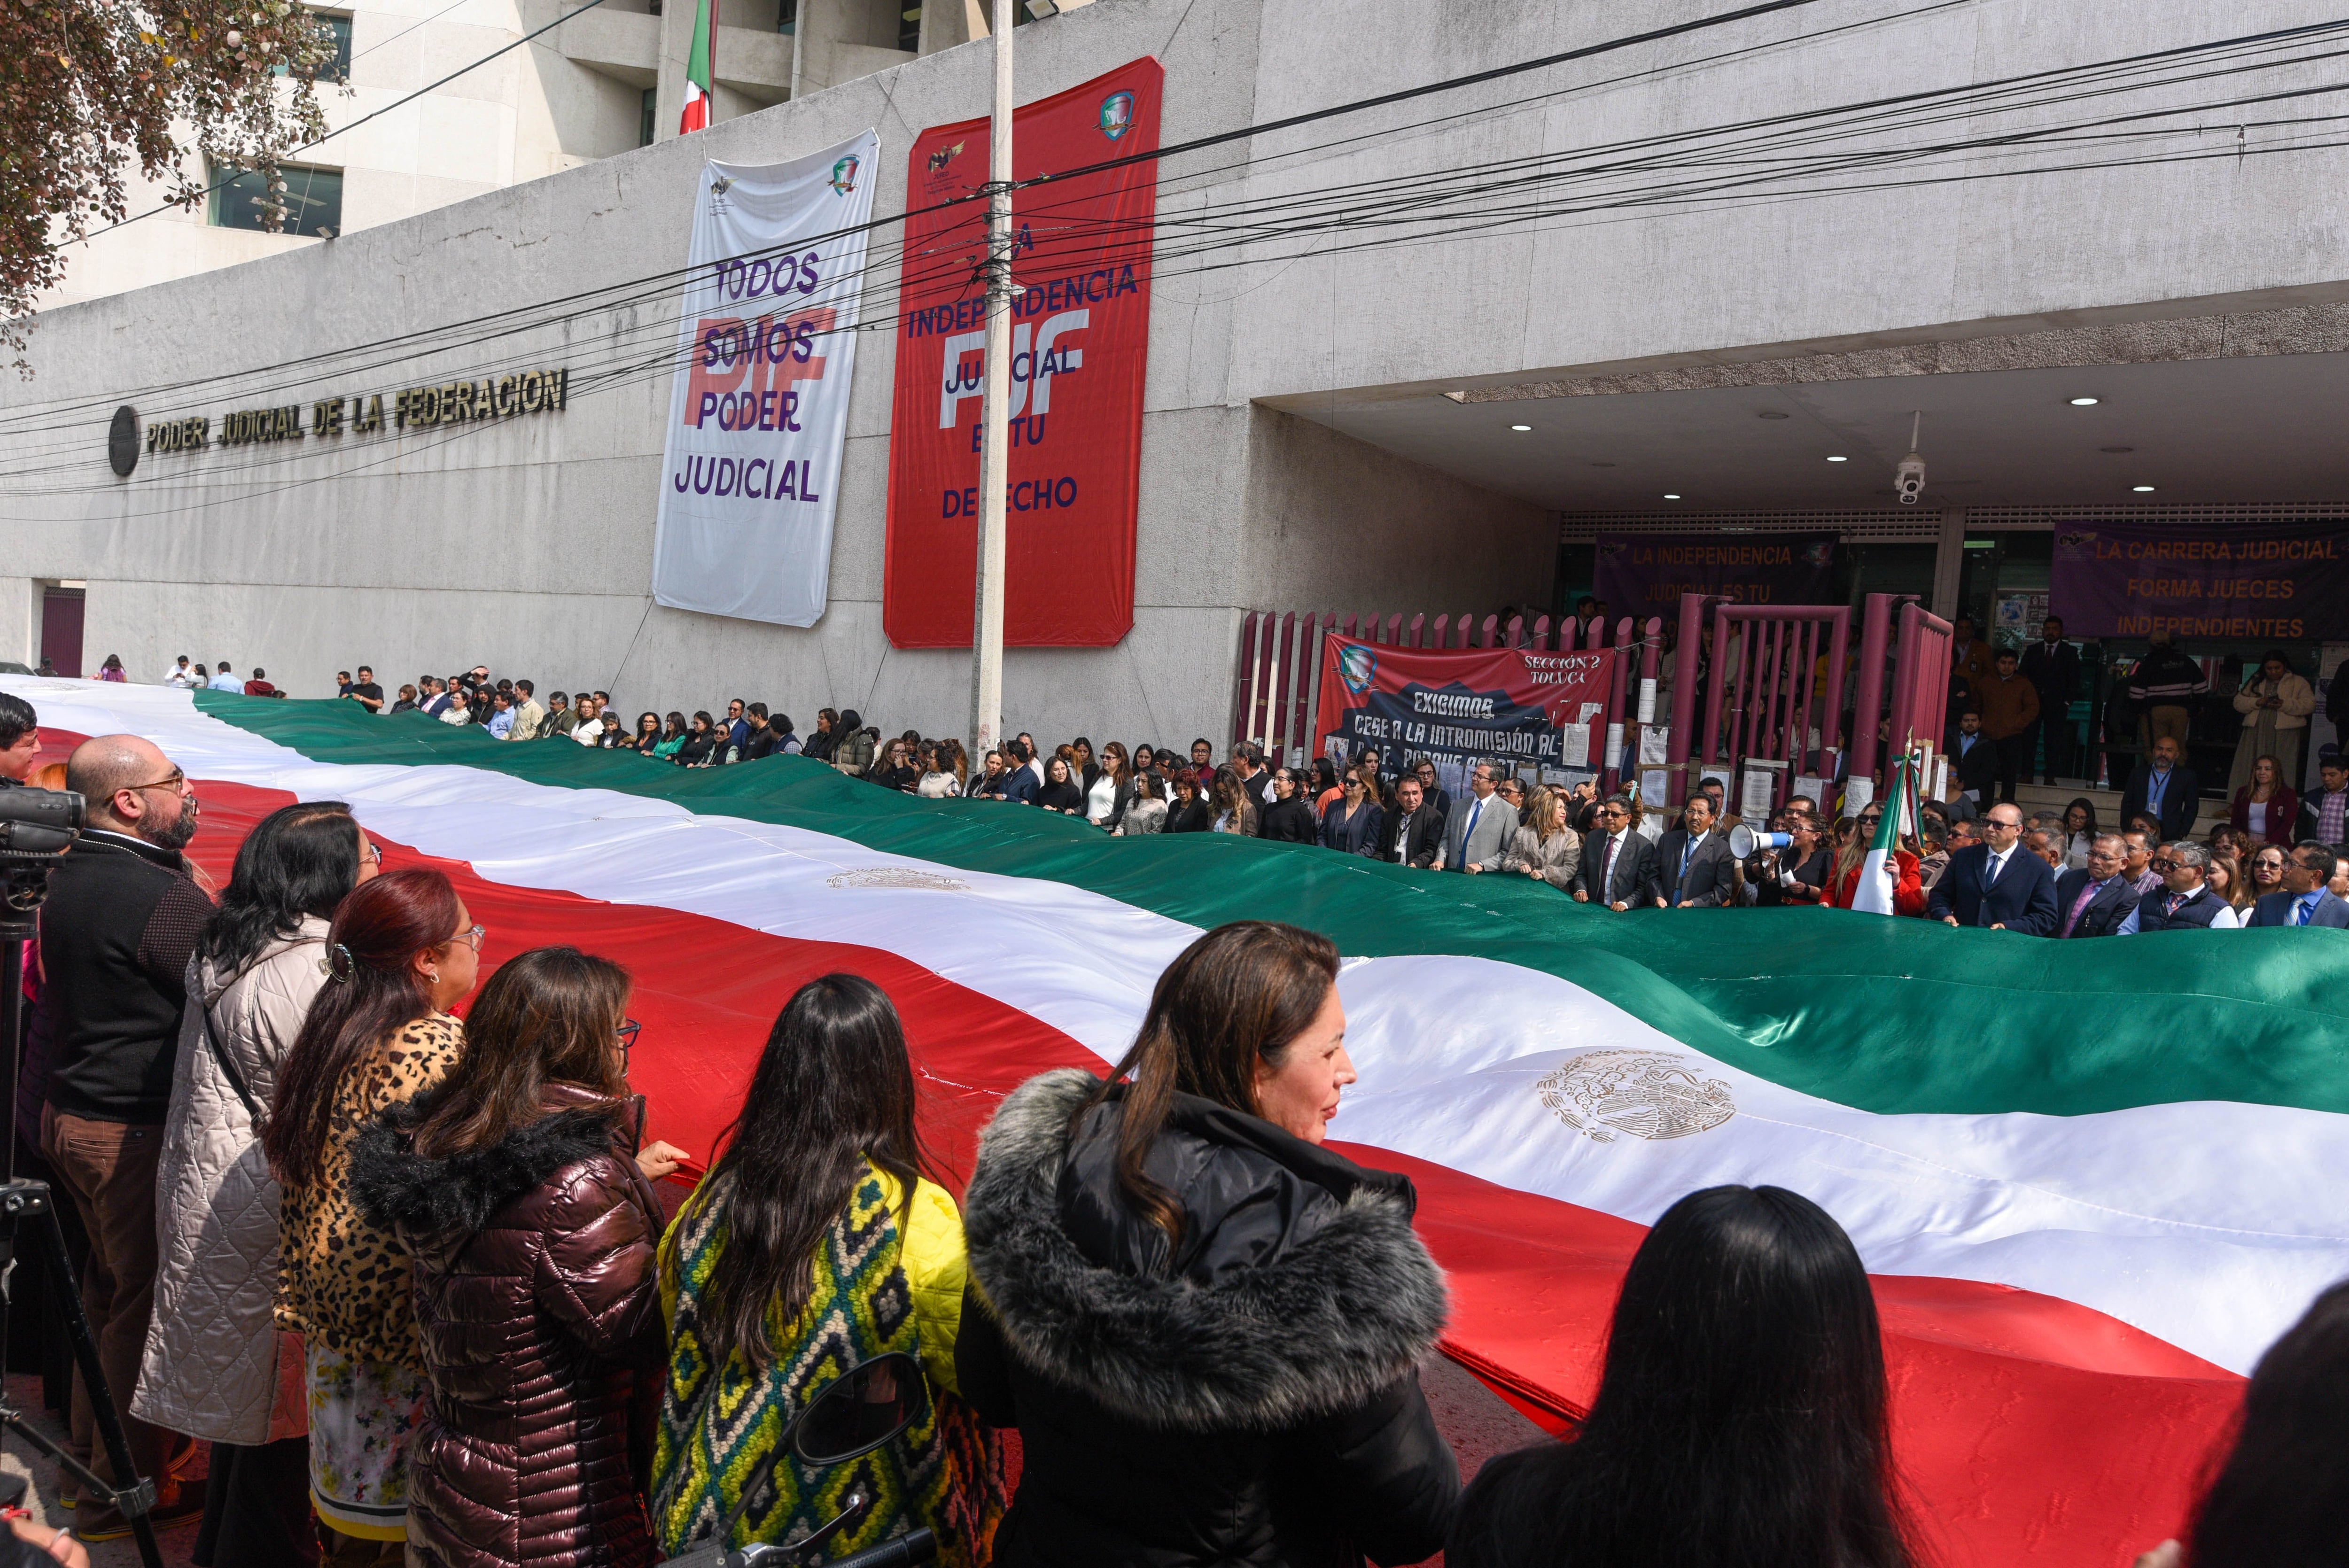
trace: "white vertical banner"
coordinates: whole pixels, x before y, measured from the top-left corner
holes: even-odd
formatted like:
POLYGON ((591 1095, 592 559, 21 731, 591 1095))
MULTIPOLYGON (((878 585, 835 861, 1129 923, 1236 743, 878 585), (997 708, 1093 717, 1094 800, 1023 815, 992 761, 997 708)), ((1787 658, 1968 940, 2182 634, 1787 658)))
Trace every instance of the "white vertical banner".
POLYGON ((705 163, 697 196, 657 516, 653 575, 654 598, 665 606, 795 626, 811 626, 824 614, 877 157, 877 134, 872 132, 797 160, 761 167, 705 163))

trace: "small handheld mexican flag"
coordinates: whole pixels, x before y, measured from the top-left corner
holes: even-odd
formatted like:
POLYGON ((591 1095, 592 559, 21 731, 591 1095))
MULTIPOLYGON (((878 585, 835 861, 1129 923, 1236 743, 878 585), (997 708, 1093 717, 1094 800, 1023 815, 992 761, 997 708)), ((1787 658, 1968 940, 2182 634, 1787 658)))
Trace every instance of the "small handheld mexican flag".
POLYGON ((1860 872, 1853 897, 1852 909, 1889 915, 1893 914, 1898 875, 1897 850, 1900 834, 1908 829, 1915 812, 1912 776, 1915 759, 1904 757, 1894 767, 1884 812, 1860 872))
POLYGON ((697 0, 695 24, 688 55, 679 134, 688 134, 708 127, 711 122, 710 98, 713 77, 714 21, 712 12, 713 0, 697 0))

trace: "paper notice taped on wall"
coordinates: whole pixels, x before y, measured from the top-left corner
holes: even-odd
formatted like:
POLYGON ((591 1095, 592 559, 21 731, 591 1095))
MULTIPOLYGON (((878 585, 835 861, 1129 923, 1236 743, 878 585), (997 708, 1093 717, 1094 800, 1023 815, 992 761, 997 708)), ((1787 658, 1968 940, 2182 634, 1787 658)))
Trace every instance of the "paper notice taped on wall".
POLYGON ((1570 723, 1558 727, 1561 738, 1559 762, 1564 768, 1583 769, 1590 765, 1591 727, 1588 723, 1570 723))
POLYGON ((1667 763, 1670 742, 1670 728, 1664 726, 1648 725, 1640 731, 1640 761, 1643 766, 1662 766, 1667 763))

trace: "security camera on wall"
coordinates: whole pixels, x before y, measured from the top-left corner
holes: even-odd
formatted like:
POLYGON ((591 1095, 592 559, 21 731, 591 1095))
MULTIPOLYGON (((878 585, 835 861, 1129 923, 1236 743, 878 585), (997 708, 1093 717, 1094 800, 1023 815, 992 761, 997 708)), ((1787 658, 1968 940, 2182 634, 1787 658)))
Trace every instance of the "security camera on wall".
POLYGON ((1914 505, 1920 500, 1925 481, 1925 463, 1917 449, 1922 414, 1918 414, 1912 424, 1911 450, 1896 465, 1895 484, 1897 496, 1902 504, 1914 505))

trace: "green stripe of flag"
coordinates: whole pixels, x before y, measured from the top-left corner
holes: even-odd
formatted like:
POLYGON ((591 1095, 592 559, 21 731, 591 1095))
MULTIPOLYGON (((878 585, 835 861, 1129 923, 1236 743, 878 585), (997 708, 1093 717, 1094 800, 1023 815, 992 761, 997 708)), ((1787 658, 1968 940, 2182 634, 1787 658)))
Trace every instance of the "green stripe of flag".
POLYGON ((1424 873, 1311 848, 1205 833, 1114 840, 1072 820, 991 801, 928 801, 876 789, 798 758, 692 771, 552 740, 512 744, 416 715, 370 717, 353 704, 277 701, 197 691, 201 710, 326 764, 469 766, 551 786, 602 789, 832 835, 879 851, 985 873, 1056 880, 1201 928, 1247 917, 1287 920, 1327 933, 1349 955, 1458 954, 1520 965, 1578 985, 1693 1048, 1783 1086, 1870 1112, 2078 1114, 2214 1099, 2349 1113, 2349 933, 2324 930, 2147 934, 2075 947, 2044 939, 1806 908, 1612 915, 1519 878, 1424 873))

